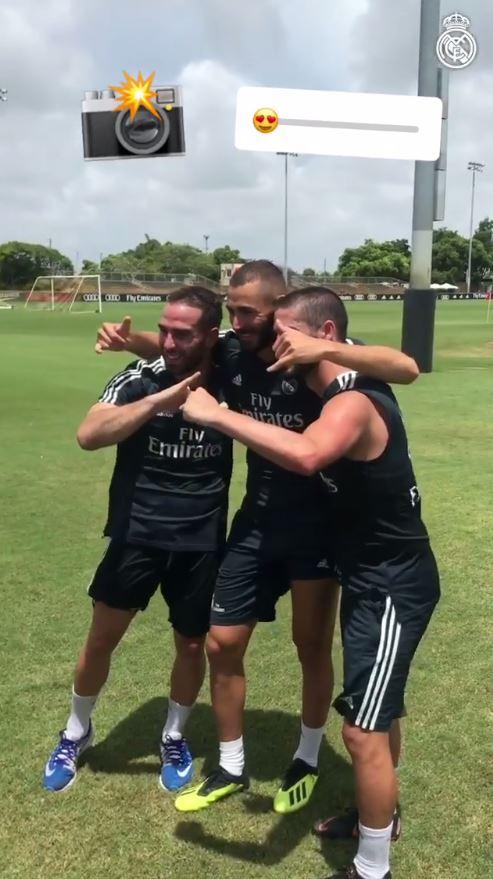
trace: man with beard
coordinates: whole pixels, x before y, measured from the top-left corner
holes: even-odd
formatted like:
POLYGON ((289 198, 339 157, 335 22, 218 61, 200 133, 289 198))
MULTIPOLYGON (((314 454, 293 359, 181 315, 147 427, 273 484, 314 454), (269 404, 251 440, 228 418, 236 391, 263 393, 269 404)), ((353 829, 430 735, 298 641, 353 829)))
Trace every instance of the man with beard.
POLYGON ((389 856, 397 797, 397 785, 389 730, 403 711, 405 686, 413 657, 440 596, 438 571, 421 513, 420 496, 409 455, 406 434, 398 404, 388 384, 342 369, 330 354, 346 336, 347 315, 343 304, 331 289, 309 288, 284 295, 277 303, 279 338, 273 347, 282 364, 308 361, 308 349, 312 346, 312 361, 323 361, 306 375, 307 381, 324 403, 320 416, 301 433, 294 434, 278 425, 261 423, 238 413, 221 409, 205 390, 190 391, 183 409, 184 417, 224 432, 228 436, 244 443, 250 450, 295 475, 311 476, 318 473, 333 507, 326 519, 327 544, 333 550, 342 586, 341 616, 344 662, 344 689, 333 705, 344 716, 343 738, 354 768, 358 814, 358 850, 353 863, 331 879, 391 879, 389 856), (299 332, 315 338, 306 340, 303 356, 295 356, 299 332))
MULTIPOLYGON (((215 589, 206 648, 211 670, 211 695, 219 733, 219 765, 202 783, 178 796, 176 806, 179 811, 197 811, 249 785, 244 769, 243 716, 246 692, 243 658, 257 621, 274 621, 276 601, 285 591, 291 590, 293 639, 302 668, 302 708, 300 741, 274 800, 274 809, 281 814, 296 811, 308 803, 318 778, 318 759, 333 688, 331 649, 338 599, 338 587, 328 544, 325 511, 327 500, 318 479, 291 474, 252 451, 248 452, 246 494, 232 524, 215 589)), ((274 340, 273 317, 275 299, 287 292, 281 270, 266 260, 247 262, 233 274, 226 301, 233 331, 222 337, 217 355, 223 378, 225 394, 229 407, 257 421, 300 432, 320 416, 321 400, 298 376, 282 376, 268 371, 275 359, 272 346, 274 340)), ((340 344, 338 355, 348 369, 363 369, 375 376, 394 381, 412 381, 418 373, 414 361, 392 349, 340 344)), ((98 348, 115 350, 120 344, 137 353, 153 353, 156 340, 153 334, 128 334, 128 325, 124 326, 126 338, 113 325, 105 325, 98 335, 98 348)))
POLYGON ((78 758, 93 741, 94 731, 91 716, 96 700, 108 676, 112 655, 138 610, 143 611, 159 586, 167 604, 176 647, 167 718, 162 732, 160 784, 173 791, 190 781, 194 764, 182 730, 200 690, 205 672, 204 642, 209 625, 210 607, 220 554, 224 547, 229 481, 232 467, 231 442, 215 431, 184 424, 179 408, 189 385, 203 381, 212 395, 220 396, 220 383, 210 355, 217 343, 222 314, 220 303, 214 293, 202 287, 185 287, 170 296, 159 321, 159 357, 152 361, 135 361, 108 382, 105 389, 80 426, 77 437, 81 448, 91 450, 117 445, 116 461, 110 486, 108 518, 104 533, 110 541, 88 589, 93 602, 93 620, 76 668, 70 717, 45 767, 44 788, 54 792, 65 790, 76 780, 78 758))

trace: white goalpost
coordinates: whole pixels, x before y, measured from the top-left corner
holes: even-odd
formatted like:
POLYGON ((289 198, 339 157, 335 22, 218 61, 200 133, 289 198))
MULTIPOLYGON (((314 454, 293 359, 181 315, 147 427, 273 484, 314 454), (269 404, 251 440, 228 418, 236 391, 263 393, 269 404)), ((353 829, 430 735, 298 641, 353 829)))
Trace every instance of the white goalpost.
POLYGON ((30 292, 26 299, 24 307, 53 311, 58 310, 63 310, 73 313, 102 312, 101 281, 100 275, 53 275, 49 276, 43 275, 35 279, 30 292))

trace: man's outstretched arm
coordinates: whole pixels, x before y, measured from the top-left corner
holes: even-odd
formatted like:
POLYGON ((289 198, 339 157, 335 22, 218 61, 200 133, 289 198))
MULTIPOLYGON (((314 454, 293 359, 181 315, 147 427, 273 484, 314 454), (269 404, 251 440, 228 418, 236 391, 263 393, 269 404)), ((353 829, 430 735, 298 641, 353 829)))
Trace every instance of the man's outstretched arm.
POLYGON ((160 356, 161 352, 159 345, 159 334, 155 332, 148 332, 144 331, 136 332, 131 330, 131 318, 127 316, 119 323, 104 322, 97 332, 97 340, 95 346, 96 353, 101 354, 107 351, 115 352, 122 351, 129 351, 148 361, 160 356))
POLYGON ((361 437, 368 420, 368 401, 362 394, 348 392, 325 405, 319 419, 311 425, 301 434, 258 421, 249 416, 234 412, 219 405, 216 400, 200 387, 196 392, 190 392, 182 409, 185 420, 211 427, 242 443, 255 452, 270 461, 293 472, 308 476, 312 475, 345 455, 361 437))
POLYGON ((346 368, 389 383, 408 384, 414 381, 419 375, 419 370, 414 359, 396 349, 385 346, 352 345, 321 338, 315 338, 285 326, 278 321, 276 325, 279 333, 273 347, 277 360, 268 370, 272 372, 286 370, 294 365, 316 363, 327 360, 346 368))
POLYGON ((92 406, 79 428, 77 435, 77 441, 83 450, 92 451, 122 442, 130 436, 162 410, 177 411, 185 400, 188 388, 196 385, 202 375, 198 372, 165 390, 146 396, 136 401, 120 405, 109 403, 98 403, 92 406))

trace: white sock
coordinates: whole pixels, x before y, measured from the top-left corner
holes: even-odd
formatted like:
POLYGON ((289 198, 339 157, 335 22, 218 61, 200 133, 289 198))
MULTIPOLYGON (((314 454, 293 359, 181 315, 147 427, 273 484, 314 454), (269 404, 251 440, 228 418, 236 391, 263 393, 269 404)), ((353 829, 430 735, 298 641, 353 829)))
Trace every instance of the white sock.
POLYGON ((170 698, 168 704, 168 710, 166 722, 162 734, 163 742, 166 735, 173 739, 179 739, 183 737, 183 733, 186 722, 194 706, 184 706, 176 702, 170 698))
POLYGON ((245 763, 243 738, 242 736, 236 740, 228 742, 220 742, 220 766, 229 773, 233 775, 240 776, 243 771, 245 763))
POLYGON ((359 875, 364 879, 383 879, 389 870, 389 859, 391 840, 392 822, 388 827, 380 829, 367 828, 359 822, 359 841, 357 854, 354 859, 354 863, 359 875))
POLYGON ((325 727, 317 728, 311 728, 306 726, 302 720, 301 725, 301 733, 298 747, 294 755, 294 759, 300 759, 312 766, 316 768, 318 764, 319 751, 324 733, 325 727))
POLYGON ((68 719, 65 731, 66 737, 73 741, 78 741, 86 735, 88 731, 92 712, 97 700, 99 694, 92 696, 79 696, 72 688, 72 703, 71 712, 68 719))

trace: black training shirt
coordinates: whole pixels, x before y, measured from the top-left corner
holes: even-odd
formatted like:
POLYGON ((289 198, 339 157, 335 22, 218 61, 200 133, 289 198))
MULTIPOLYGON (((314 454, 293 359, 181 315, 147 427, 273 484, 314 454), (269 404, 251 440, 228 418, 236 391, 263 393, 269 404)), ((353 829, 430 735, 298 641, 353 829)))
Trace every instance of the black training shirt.
MULTIPOLYGON (((231 409, 249 416, 257 420, 301 433, 319 417, 323 403, 318 395, 310 390, 301 377, 284 375, 278 372, 268 373, 266 364, 255 354, 241 350, 238 339, 232 331, 224 335, 220 341, 218 356, 226 400, 231 409)), ((243 508, 253 514, 259 523, 265 525, 274 532, 278 532, 285 538, 290 529, 301 529, 312 536, 321 529, 324 518, 322 511, 327 506, 327 500, 318 477, 307 477, 292 473, 274 464, 249 449, 247 455, 248 469, 246 491, 243 508)))
MULTIPOLYGON (((108 516, 104 534, 119 540, 171 550, 188 551, 206 551, 215 549, 224 542, 227 513, 228 490, 232 466, 232 440, 212 429, 184 421, 182 414, 163 411, 154 417, 131 436, 117 446, 116 461, 110 487, 108 516)), ((98 402, 125 405, 172 386, 176 381, 161 357, 151 362, 139 360, 132 363, 109 381, 98 402)), ((207 388, 216 398, 222 399, 216 369, 207 388)))
POLYGON ((397 401, 390 387, 383 382, 367 378, 354 372, 340 374, 329 386, 323 396, 325 403, 344 392, 359 391, 375 403, 387 425, 389 436, 386 448, 377 459, 365 462, 342 458, 322 472, 321 479, 334 504, 334 513, 330 523, 337 528, 337 554, 344 572, 350 576, 357 572, 366 573, 376 566, 401 565, 403 575, 416 557, 429 552, 429 537, 421 516, 421 500, 408 448, 407 436, 397 401))

